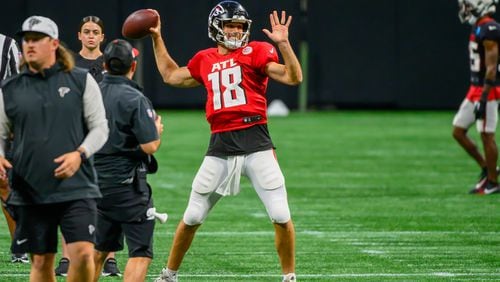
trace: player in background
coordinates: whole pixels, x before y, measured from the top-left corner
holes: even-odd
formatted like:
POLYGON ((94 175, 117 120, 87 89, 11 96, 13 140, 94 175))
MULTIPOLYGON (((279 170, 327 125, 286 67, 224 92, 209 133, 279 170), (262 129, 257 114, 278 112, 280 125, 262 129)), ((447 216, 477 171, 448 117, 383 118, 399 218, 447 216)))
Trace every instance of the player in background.
POLYGON ((499 192, 497 170, 498 151, 495 139, 495 133, 498 121, 498 100, 500 96, 500 83, 497 77, 497 73, 499 66, 500 25, 491 16, 496 10, 495 5, 498 0, 458 0, 459 8, 459 17, 462 23, 467 23, 472 26, 469 38, 470 78, 470 86, 465 98, 453 120, 453 137, 477 163, 481 169, 479 180, 470 192, 472 194, 491 194, 499 192), (475 123, 481 138, 485 156, 479 151, 478 147, 467 134, 468 129, 475 123))
MULTIPOLYGON (((0 80, 3 80, 15 74, 19 73, 19 66, 22 55, 15 40, 12 38, 0 33, 0 80)), ((11 191, 8 179, 6 178, 0 181, 0 198, 2 202, 2 211, 7 222, 11 239, 14 240, 14 235, 16 224, 7 208, 6 202, 11 191)), ((16 263, 29 263, 28 255, 19 249, 17 244, 13 241, 12 246, 11 262, 16 263)))
MULTIPOLYGON (((104 23, 99 17, 90 15, 85 17, 80 21, 78 33, 78 38, 81 43, 81 49, 75 56, 75 66, 87 69, 89 73, 93 76, 98 83, 103 79, 104 63, 101 47, 105 37, 104 32, 104 23)), ((63 236, 61 239, 62 253, 58 265, 55 269, 56 276, 67 276, 67 272, 69 267, 69 263, 67 247, 63 236)), ((110 252, 102 270, 102 276, 119 276, 121 275, 115 256, 115 252, 110 252)))
POLYGON ((161 23, 151 29, 153 45, 158 69, 165 83, 178 87, 195 87, 203 85, 207 91, 206 116, 211 128, 211 136, 208 150, 194 180, 188 205, 176 230, 167 264, 157 281, 177 281, 177 272, 185 255, 191 244, 196 231, 206 218, 209 212, 222 197, 239 194, 241 174, 247 176, 265 207, 275 230, 275 243, 281 265, 284 281, 295 281, 295 232, 289 209, 284 178, 278 163, 267 125, 266 111, 267 107, 266 90, 269 78, 287 85, 298 85, 302 80, 301 66, 288 39, 288 31, 292 18, 283 11, 280 16, 275 10, 270 15, 271 30, 262 29, 275 45, 264 42, 249 41, 250 28, 252 23, 245 8, 235 1, 222 1, 211 10, 208 20, 209 37, 217 43, 216 47, 200 51, 190 60, 187 66, 180 67, 171 57, 166 48, 161 35, 161 23), (278 51, 283 55, 284 64, 279 63, 278 51))

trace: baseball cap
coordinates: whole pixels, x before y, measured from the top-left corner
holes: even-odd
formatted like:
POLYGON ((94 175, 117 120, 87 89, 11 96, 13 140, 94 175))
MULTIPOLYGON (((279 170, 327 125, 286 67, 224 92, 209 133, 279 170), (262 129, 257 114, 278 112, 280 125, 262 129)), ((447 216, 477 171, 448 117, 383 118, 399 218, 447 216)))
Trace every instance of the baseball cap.
POLYGON ((124 40, 120 39, 116 39, 108 43, 104 51, 104 60, 109 70, 113 73, 120 74, 124 74, 128 72, 135 58, 139 55, 139 51, 135 48, 128 42, 124 40))
POLYGON ((54 21, 46 17, 34 15, 28 18, 23 22, 21 31, 16 33, 21 36, 28 32, 36 32, 45 34, 54 39, 58 39, 58 27, 54 21))

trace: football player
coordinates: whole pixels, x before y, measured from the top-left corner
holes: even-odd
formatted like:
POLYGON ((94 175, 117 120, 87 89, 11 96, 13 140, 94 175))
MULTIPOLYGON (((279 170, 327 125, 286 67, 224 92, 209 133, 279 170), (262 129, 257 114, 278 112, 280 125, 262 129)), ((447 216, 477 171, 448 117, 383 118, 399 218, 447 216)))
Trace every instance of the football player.
POLYGON ((283 11, 279 14, 274 10, 270 15, 271 30, 262 29, 273 43, 249 41, 252 22, 246 9, 236 1, 222 1, 211 10, 208 19, 208 35, 216 43, 216 47, 200 51, 190 60, 187 66, 180 67, 170 56, 166 48, 160 32, 161 22, 151 29, 155 55, 158 68, 166 84, 178 87, 194 87, 203 85, 207 91, 206 116, 211 128, 211 136, 208 150, 193 182, 189 202, 183 217, 177 228, 166 267, 156 281, 177 281, 177 272, 199 226, 203 223, 209 212, 222 197, 238 194, 240 187, 240 175, 247 176, 264 205, 275 230, 275 241, 283 275, 283 281, 296 281, 295 270, 295 232, 288 204, 284 178, 275 155, 274 147, 268 130, 266 111, 267 106, 266 89, 269 78, 287 85, 298 85, 302 80, 302 72, 300 64, 288 39, 288 31, 292 18, 283 11), (278 51, 283 57, 284 65, 278 61, 278 51))
POLYGON ((469 52, 471 81, 469 89, 453 121, 453 137, 477 163, 481 169, 479 180, 469 193, 474 194, 491 194, 499 192, 497 177, 497 165, 498 153, 495 138, 495 132, 498 120, 498 100, 500 96, 499 82, 497 78, 497 70, 499 66, 500 25, 491 16, 496 10, 495 5, 499 0, 458 0, 459 8, 459 17, 462 23, 469 23, 472 27, 469 39, 469 52), (479 150, 471 138, 467 134, 467 130, 475 123, 481 138, 484 151, 484 156, 479 150))

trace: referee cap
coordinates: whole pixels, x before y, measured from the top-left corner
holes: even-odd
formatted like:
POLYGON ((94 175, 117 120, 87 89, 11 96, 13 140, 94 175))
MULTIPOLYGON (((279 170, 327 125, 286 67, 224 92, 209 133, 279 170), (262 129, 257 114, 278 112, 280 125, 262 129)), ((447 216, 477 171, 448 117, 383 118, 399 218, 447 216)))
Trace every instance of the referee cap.
POLYGON ((36 32, 45 34, 54 39, 58 39, 58 27, 54 21, 46 17, 34 15, 28 18, 23 22, 22 26, 22 30, 17 33, 18 35, 23 36, 27 32, 36 32))
POLYGON ((139 51, 135 48, 128 42, 124 40, 120 39, 116 39, 108 43, 104 51, 104 60, 108 69, 111 74, 126 74, 130 69, 135 58, 139 55, 139 51))

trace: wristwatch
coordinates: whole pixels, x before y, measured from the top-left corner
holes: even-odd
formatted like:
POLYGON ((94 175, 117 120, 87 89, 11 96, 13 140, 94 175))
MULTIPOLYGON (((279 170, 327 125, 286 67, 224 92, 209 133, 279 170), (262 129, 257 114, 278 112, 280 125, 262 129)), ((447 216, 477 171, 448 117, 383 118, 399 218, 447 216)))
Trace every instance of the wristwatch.
POLYGON ((82 164, 83 163, 85 163, 88 159, 85 152, 83 151, 79 151, 82 164))

